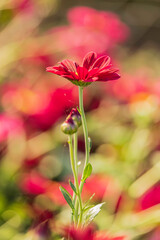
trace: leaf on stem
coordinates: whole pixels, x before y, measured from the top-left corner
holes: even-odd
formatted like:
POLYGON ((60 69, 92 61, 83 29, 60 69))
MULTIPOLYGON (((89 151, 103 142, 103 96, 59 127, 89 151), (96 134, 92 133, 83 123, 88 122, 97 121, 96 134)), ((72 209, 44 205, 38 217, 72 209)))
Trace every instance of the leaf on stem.
POLYGON ((72 201, 71 196, 66 189, 61 186, 59 187, 61 188, 59 188, 64 197, 66 201, 73 211, 74 211, 74 207, 72 201))
POLYGON ((77 109, 80 115, 81 115, 81 111, 77 106, 77 109))
POLYGON ((84 171, 84 172, 83 176, 82 181, 84 181, 91 175, 92 171, 92 165, 89 163, 88 163, 85 168, 84 171))
POLYGON ((72 189, 75 193, 77 195, 76 187, 74 185, 71 181, 70 179, 69 181, 69 185, 70 185, 72 189))
POLYGON ((89 210, 89 209, 94 207, 94 205, 88 205, 83 208, 83 213, 84 213, 89 210))
POLYGON ((88 137, 89 150, 90 153, 92 146, 92 141, 90 137, 88 137))
POLYGON ((93 193, 93 194, 86 203, 85 202, 84 208, 88 206, 90 202, 95 195, 95 193, 93 193))

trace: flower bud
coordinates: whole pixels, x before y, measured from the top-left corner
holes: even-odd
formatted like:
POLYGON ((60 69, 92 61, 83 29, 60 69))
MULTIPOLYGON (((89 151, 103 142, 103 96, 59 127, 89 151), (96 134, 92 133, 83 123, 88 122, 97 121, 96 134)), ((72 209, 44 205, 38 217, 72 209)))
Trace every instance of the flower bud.
POLYGON ((78 110, 76 109, 78 108, 73 108, 70 114, 71 118, 73 119, 73 121, 77 123, 78 127, 80 127, 82 123, 81 118, 81 116, 78 110))
POLYGON ((76 132, 77 132, 78 128, 78 124, 75 122, 73 120, 70 116, 69 118, 67 118, 63 124, 61 126, 62 133, 63 131, 65 134, 69 134, 70 135, 76 132))

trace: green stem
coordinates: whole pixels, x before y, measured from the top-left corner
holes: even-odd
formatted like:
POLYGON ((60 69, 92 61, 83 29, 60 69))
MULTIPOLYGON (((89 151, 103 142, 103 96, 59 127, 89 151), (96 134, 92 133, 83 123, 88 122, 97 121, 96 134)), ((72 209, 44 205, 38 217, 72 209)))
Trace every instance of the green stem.
MULTIPOLYGON (((80 210, 80 220, 82 217, 82 208, 83 210, 81 196, 79 189, 79 186, 77 172, 77 166, 75 165, 74 154, 75 153, 77 153, 77 150, 74 150, 74 153, 73 150, 72 137, 73 136, 69 135, 68 144, 69 144, 70 158, 71 166, 74 178, 74 183, 76 188, 77 194, 79 200, 80 210)), ((74 215, 75 219, 75 222, 77 225, 78 221, 78 211, 76 208, 74 215)), ((77 157, 76 158, 77 160, 77 157)))
MULTIPOLYGON (((89 150, 88 133, 87 124, 84 111, 83 102, 83 87, 79 87, 79 105, 82 122, 82 125, 84 134, 85 146, 85 162, 83 171, 82 176, 83 179, 84 170, 89 161, 89 150)), ((80 196, 83 188, 84 182, 81 181, 79 188, 80 196)), ((77 200, 76 201, 75 208, 77 212, 78 206, 79 204, 77 200)), ((82 220, 82 216, 81 214, 79 221, 79 225, 81 225, 82 220)))
POLYGON ((77 176, 78 178, 78 160, 77 156, 78 142, 77 131, 74 135, 74 157, 75 167, 77 176))
MULTIPOLYGON (((74 162, 76 174, 76 177, 78 177, 78 166, 77 151, 77 143, 78 145, 77 140, 77 131, 74 135, 74 162)), ((75 207, 76 196, 75 191, 73 194, 73 204, 75 207)), ((75 209, 75 215, 78 216, 78 209, 75 209)), ((73 223, 73 218, 72 221, 73 223)))
MULTIPOLYGON (((83 130, 84 134, 85 146, 85 162, 83 172, 84 174, 84 170, 86 166, 89 162, 89 148, 88 133, 87 124, 84 111, 83 100, 83 87, 79 87, 79 106, 81 115, 83 130)), ((81 193, 83 188, 84 182, 81 182, 80 185, 80 193, 81 193)), ((83 179, 83 175, 82 173, 82 177, 83 179)))

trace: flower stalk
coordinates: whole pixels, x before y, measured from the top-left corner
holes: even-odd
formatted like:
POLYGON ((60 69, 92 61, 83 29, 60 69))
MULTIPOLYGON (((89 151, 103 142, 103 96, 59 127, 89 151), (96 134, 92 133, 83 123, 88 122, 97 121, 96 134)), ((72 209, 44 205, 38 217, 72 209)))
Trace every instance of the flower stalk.
MULTIPOLYGON (((84 58, 82 64, 80 65, 77 63, 68 59, 62 61, 56 66, 47 67, 47 71, 63 77, 70 81, 74 84, 78 86, 79 90, 79 111, 73 108, 69 115, 61 126, 61 130, 68 135, 68 140, 70 155, 70 161, 73 174, 74 178, 74 185, 70 180, 70 185, 73 191, 73 198, 62 186, 60 189, 65 199, 72 210, 72 220, 77 227, 82 226, 82 222, 86 218, 83 216, 86 209, 86 205, 83 206, 82 201, 81 195, 85 180, 90 176, 92 171, 92 167, 89 161, 89 156, 91 145, 91 141, 88 137, 88 132, 86 119, 84 110, 83 97, 83 88, 89 85, 94 82, 106 82, 112 80, 120 79, 120 75, 118 73, 118 69, 113 68, 111 62, 110 57, 105 55, 103 56, 97 57, 97 54, 94 52, 89 52, 84 58), (78 181, 78 159, 77 155, 78 143, 77 145, 78 139, 77 132, 79 127, 81 126, 81 122, 82 123, 85 145, 85 161, 80 183, 80 185, 78 181), (74 146, 73 143, 73 138, 74 140, 74 146)), ((99 211, 103 204, 99 204, 93 207, 89 206, 86 221, 92 221, 99 211)))
MULTIPOLYGON (((81 220, 82 216, 82 202, 81 195, 79 189, 78 177, 77 172, 77 167, 75 163, 75 160, 74 155, 77 151, 75 148, 73 152, 73 146, 72 135, 69 135, 68 140, 69 147, 70 157, 70 161, 73 174, 74 178, 74 182, 76 189, 77 197, 80 208, 80 212, 79 215, 81 220)), ((74 216, 73 218, 76 225, 78 222, 78 212, 76 209, 73 214, 74 216)))
MULTIPOLYGON (((83 101, 83 87, 79 87, 79 105, 82 121, 82 125, 84 134, 85 146, 85 161, 82 177, 83 179, 84 170, 87 165, 89 162, 89 147, 88 132, 86 119, 84 110, 83 101)), ((82 192, 82 187, 83 189, 84 182, 81 181, 80 188, 80 192, 82 192)))

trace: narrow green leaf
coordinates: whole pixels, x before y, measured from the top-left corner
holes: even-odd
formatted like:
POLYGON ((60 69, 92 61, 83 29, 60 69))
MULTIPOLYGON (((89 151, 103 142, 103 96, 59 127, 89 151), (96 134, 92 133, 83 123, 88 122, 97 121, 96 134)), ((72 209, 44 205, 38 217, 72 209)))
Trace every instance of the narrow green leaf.
POLYGON ((90 153, 92 146, 92 141, 90 137, 88 137, 89 150, 90 153))
POLYGON ((88 224, 97 216, 101 209, 102 205, 106 204, 105 203, 102 203, 98 204, 93 207, 89 209, 84 218, 84 224, 88 224))
POLYGON ((81 115, 81 112, 79 108, 77 106, 77 109, 80 115, 81 115))
POLYGON ((85 204, 84 207, 85 208, 90 202, 95 195, 95 193, 93 193, 93 194, 85 204))
POLYGON ((77 195, 76 189, 74 185, 71 181, 70 179, 69 182, 69 183, 72 189, 75 193, 77 195))
POLYGON ((83 208, 83 213, 84 213, 90 209, 91 208, 95 206, 93 205, 88 205, 83 208))
POLYGON ((92 165, 89 163, 88 163, 84 170, 84 172, 83 176, 82 181, 84 181, 91 175, 92 171, 92 165))
POLYGON ((74 207, 72 201, 71 196, 66 189, 64 189, 61 185, 60 188, 59 188, 64 197, 68 204, 70 206, 73 211, 74 209, 74 207))

